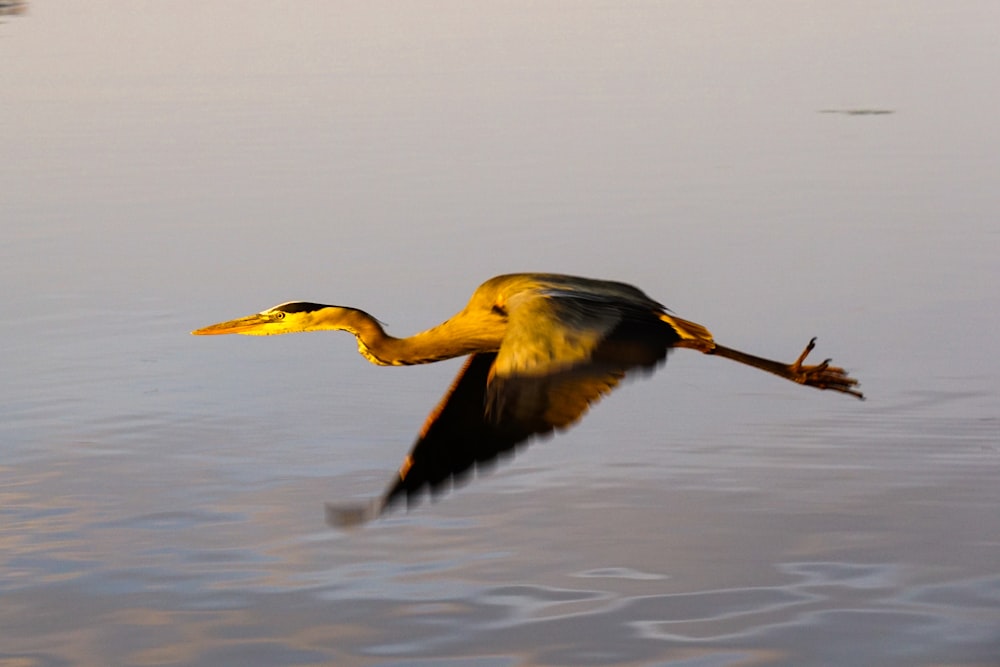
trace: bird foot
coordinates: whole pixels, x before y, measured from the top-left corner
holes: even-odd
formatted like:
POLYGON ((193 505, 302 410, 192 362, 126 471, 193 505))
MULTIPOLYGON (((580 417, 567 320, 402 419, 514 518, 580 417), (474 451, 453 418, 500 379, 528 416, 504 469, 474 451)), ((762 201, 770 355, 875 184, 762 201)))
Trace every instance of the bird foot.
POLYGON ((822 389, 828 389, 852 395, 863 400, 865 395, 854 388, 859 384, 857 380, 848 376, 845 369, 829 365, 832 359, 826 359, 817 365, 804 365, 803 363, 815 346, 815 336, 809 342, 796 361, 788 366, 788 377, 798 383, 822 389))

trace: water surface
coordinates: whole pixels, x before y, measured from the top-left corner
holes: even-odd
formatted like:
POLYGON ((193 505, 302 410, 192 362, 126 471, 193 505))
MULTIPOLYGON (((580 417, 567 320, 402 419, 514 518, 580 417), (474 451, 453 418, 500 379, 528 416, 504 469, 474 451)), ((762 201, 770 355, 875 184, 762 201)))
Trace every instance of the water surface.
POLYGON ((1000 15, 993 3, 807 6, 790 3, 506 3, 502 5, 301 2, 280 7, 220 1, 196 5, 38 2, 0 18, 0 179, 3 382, 0 388, 0 658, 2 665, 651 665, 677 667, 756 665, 1000 666, 1000 364, 990 345, 1000 321, 1000 214, 995 31, 1000 15), (725 362, 680 350, 655 377, 623 386, 570 432, 533 445, 510 464, 439 501, 346 534, 323 525, 323 503, 365 500, 381 491, 460 362, 390 370, 367 365, 345 335, 191 338, 189 330, 294 298, 361 306, 403 335, 435 324, 460 308, 479 281, 517 269, 559 271, 631 281, 731 346, 790 361, 809 338, 862 379, 868 402, 816 392, 725 362))

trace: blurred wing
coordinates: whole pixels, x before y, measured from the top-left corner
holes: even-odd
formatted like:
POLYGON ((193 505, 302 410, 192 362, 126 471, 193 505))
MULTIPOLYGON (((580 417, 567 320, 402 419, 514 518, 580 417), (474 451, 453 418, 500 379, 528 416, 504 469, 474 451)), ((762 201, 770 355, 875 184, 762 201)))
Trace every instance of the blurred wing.
POLYGON ((590 405, 615 387, 631 368, 651 369, 664 359, 669 348, 681 337, 661 316, 662 312, 645 304, 623 305, 621 301, 590 294, 548 290, 524 293, 508 304, 508 329, 499 351, 472 355, 446 395, 426 421, 418 439, 382 499, 369 507, 344 510, 330 508, 328 517, 332 524, 358 523, 374 518, 404 498, 409 505, 427 490, 435 497, 466 478, 474 468, 480 471, 533 436, 569 426, 585 413, 590 405))
POLYGON ((538 431, 529 425, 510 421, 494 423, 485 418, 487 382, 496 358, 497 353, 479 353, 470 357, 449 391, 427 419, 416 442, 400 468, 398 477, 383 496, 380 511, 405 498, 408 505, 427 489, 435 496, 447 491, 453 483, 461 482, 472 470, 490 464, 538 431))

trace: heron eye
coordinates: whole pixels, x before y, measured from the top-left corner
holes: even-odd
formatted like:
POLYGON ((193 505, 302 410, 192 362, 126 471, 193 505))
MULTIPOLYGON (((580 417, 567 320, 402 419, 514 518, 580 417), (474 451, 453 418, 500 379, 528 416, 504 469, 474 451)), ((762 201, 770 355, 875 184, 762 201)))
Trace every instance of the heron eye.
POLYGON ((273 315, 273 319, 277 320, 281 320, 285 318, 285 313, 281 311, 276 311, 273 315))

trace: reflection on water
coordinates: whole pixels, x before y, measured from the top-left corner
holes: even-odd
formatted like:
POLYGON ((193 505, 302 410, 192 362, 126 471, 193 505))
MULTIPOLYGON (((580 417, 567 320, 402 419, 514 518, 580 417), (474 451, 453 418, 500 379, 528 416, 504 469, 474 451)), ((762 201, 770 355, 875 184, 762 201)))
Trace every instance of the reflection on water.
POLYGON ((145 3, 141 12, 96 0, 86 3, 31 3, 31 12, 0 24, 2 224, 0 338, 0 666, 147 665, 530 666, 539 665, 996 667, 1000 662, 1000 358, 988 351, 1000 314, 995 66, 995 3, 795 4, 488 4, 300 3, 283 8, 225 1, 199 5, 196 21, 170 3, 145 3), (292 298, 368 307, 402 334, 433 325, 465 303, 472 287, 494 273, 552 270, 628 281, 712 329, 722 342, 775 358, 794 351, 812 335, 864 382, 867 403, 806 391, 701 355, 677 353, 655 377, 623 386, 565 435, 534 444, 507 466, 442 500, 350 532, 331 532, 323 522, 323 502, 355 502, 381 486, 457 369, 456 363, 388 370, 367 366, 346 336, 202 341, 187 335, 197 324, 292 298))
POLYGON ((894 110, 882 109, 825 109, 820 111, 820 113, 835 114, 841 114, 853 116, 878 115, 886 115, 894 113, 894 110))
MULTIPOLYGON (((83 480, 101 480, 101 469, 143 486, 154 483, 143 469, 109 468, 105 456, 80 458, 71 465, 5 468, 1 621, 12 641, 3 656, 33 665, 56 664, 66 655, 86 656, 86 664, 393 664, 535 664, 792 665, 864 664, 874 655, 884 664, 995 664, 1000 603, 1000 578, 995 569, 1000 521, 995 433, 962 432, 947 461, 930 449, 898 452, 935 424, 903 409, 911 425, 882 433, 881 417, 858 420, 859 442, 840 442, 840 457, 857 461, 842 485, 838 468, 815 465, 816 442, 804 424, 789 423, 736 460, 720 461, 715 453, 692 451, 672 457, 669 468, 640 479, 606 470, 598 479, 561 481, 557 470, 536 472, 536 488, 518 490, 520 472, 501 473, 422 513, 394 517, 352 534, 325 531, 318 499, 368 488, 378 473, 340 478, 296 477, 238 490, 222 486, 200 498, 173 497, 162 509, 169 477, 151 487, 157 496, 124 508, 83 480), (764 463, 783 469, 777 490, 768 489, 764 463), (740 482, 737 487, 717 486, 701 479, 719 476, 740 482)), ((213 488, 212 479, 191 486, 213 488)))

